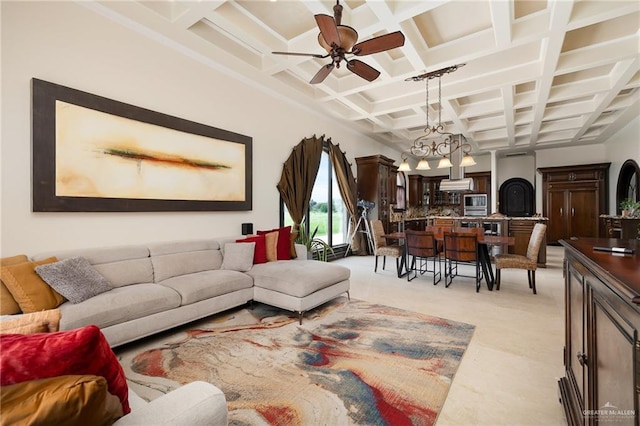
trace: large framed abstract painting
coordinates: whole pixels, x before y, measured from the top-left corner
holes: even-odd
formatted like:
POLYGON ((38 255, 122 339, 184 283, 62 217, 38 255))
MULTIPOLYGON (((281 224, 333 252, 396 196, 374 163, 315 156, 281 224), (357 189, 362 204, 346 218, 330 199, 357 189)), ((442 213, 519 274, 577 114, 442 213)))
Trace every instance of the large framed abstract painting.
POLYGON ((40 212, 80 211, 87 212, 158 211, 213 211, 252 210, 252 138, 228 131, 138 107, 37 79, 32 79, 33 211, 40 212))

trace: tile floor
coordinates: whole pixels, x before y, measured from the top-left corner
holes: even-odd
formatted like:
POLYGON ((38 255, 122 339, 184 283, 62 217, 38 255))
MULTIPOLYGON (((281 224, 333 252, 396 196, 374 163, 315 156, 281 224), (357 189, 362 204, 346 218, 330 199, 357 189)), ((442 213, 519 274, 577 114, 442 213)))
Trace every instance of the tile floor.
POLYGON ((563 375, 562 355, 564 345, 562 247, 547 247, 547 268, 539 268, 536 274, 537 296, 528 288, 526 271, 506 270, 502 272, 501 291, 488 291, 485 284, 476 294, 473 279, 457 277, 448 289, 444 287, 444 280, 434 287, 431 275, 426 274, 410 282, 396 277, 394 259, 387 259, 386 271, 381 269, 381 258, 377 274, 373 272, 374 256, 355 256, 334 261, 352 269, 350 297, 469 323, 477 327, 454 379, 437 425, 566 425, 558 394, 557 380, 563 375))

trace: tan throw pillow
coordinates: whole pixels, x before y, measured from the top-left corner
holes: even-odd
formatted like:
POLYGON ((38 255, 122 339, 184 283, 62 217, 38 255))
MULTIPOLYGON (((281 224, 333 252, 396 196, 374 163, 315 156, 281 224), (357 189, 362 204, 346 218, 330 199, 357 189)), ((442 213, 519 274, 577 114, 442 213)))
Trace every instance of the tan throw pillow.
POLYGON ((48 310, 20 315, 15 317, 0 321, 0 333, 25 334, 30 334, 44 332, 55 332, 59 330, 59 324, 61 316, 61 313, 59 309, 48 310))
POLYGON ((265 234, 266 250, 267 258, 267 262, 277 261, 277 245, 279 233, 276 231, 265 234))
MULTIPOLYGON (((21 311, 19 306, 5 285, 4 282, 0 281, 0 315, 11 315, 20 313, 21 311)), ((3 266, 12 265, 27 262, 29 258, 25 255, 17 255, 12 257, 8 257, 0 259, 0 267, 3 266)))
POLYGON ((123 415, 122 406, 118 398, 108 392, 106 378, 92 375, 66 375, 43 379, 33 380, 1 387, 0 394, 0 402, 2 406, 2 424, 16 424, 85 425, 111 425, 116 420, 123 415))
POLYGON ((57 260, 54 256, 37 262, 26 262, 14 265, 3 266, 0 270, 0 277, 24 313, 36 312, 49 309, 53 309, 62 304, 64 300, 62 296, 41 279, 39 275, 35 272, 35 267, 41 265, 56 262, 57 260))

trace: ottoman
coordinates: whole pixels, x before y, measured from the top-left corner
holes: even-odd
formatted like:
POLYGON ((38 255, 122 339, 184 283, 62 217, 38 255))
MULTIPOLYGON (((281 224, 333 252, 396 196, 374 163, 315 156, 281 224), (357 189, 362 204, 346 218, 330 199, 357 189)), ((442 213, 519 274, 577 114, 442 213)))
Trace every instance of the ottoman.
POLYGON ((288 310, 298 312, 300 325, 304 312, 316 307, 346 292, 349 298, 350 280, 350 270, 345 267, 325 262, 310 260, 297 261, 293 260, 281 260, 260 264, 256 264, 246 273, 252 277, 254 282, 254 295, 253 300, 288 310))

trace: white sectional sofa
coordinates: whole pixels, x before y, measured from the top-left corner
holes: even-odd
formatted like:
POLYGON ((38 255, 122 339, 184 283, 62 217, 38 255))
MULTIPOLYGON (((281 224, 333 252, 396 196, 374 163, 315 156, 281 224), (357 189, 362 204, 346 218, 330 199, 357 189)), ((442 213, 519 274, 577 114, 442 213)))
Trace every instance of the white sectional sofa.
POLYGON ((42 253, 31 257, 37 261, 54 255, 60 260, 72 257, 83 257, 115 287, 111 290, 97 295, 77 304, 66 302, 60 306, 61 313, 60 330, 66 330, 93 324, 100 327, 112 348, 255 300, 299 313, 301 323, 304 312, 349 291, 350 269, 334 264, 308 260, 305 246, 296 245, 297 258, 254 265, 246 272, 222 269, 225 244, 240 238, 229 238, 186 240, 147 244, 42 253))

